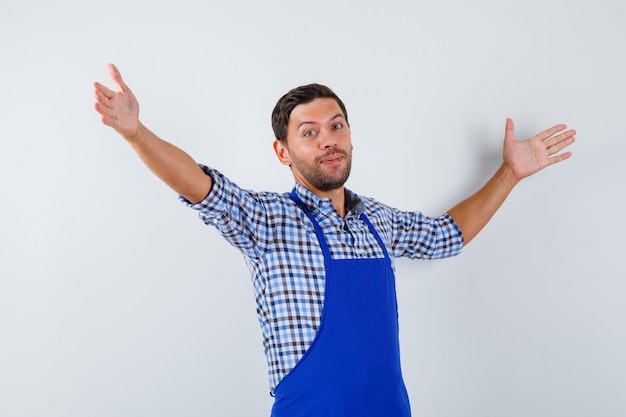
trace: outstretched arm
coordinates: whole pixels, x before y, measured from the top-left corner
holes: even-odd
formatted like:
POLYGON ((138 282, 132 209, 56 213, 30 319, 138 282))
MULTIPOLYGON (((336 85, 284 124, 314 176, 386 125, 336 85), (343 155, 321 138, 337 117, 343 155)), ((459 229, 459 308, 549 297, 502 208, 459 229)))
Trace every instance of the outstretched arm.
POLYGON ((503 163, 494 176, 476 193, 449 210, 448 214, 455 220, 464 236, 464 244, 468 244, 483 228, 499 208, 516 184, 521 180, 549 166, 567 159, 571 156, 571 152, 558 153, 574 142, 575 130, 565 130, 566 126, 562 124, 554 126, 524 141, 515 140, 513 120, 507 118, 506 123, 503 156, 503 163))
POLYGON ((139 106, 135 96, 123 80, 119 71, 113 64, 108 64, 107 69, 110 76, 118 91, 114 91, 97 82, 94 83, 96 102, 94 108, 102 117, 102 123, 116 130, 133 148, 150 170, 175 191, 191 202, 196 203, 203 200, 211 189, 211 177, 205 174, 191 157, 180 149, 156 136, 139 121, 139 106))

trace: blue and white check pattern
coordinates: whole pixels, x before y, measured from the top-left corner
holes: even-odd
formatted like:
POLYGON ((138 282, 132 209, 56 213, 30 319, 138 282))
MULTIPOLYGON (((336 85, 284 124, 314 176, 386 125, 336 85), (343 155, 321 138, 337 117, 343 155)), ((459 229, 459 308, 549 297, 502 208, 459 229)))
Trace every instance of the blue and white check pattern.
MULTIPOLYGON (((272 392, 284 376, 295 366, 313 341, 320 323, 324 300, 325 271, 323 254, 312 224, 304 212, 289 198, 289 193, 257 192, 242 189, 215 170, 201 166, 213 179, 213 188, 203 202, 191 204, 181 197, 181 201, 198 212, 202 222, 214 226, 225 239, 241 251, 251 272, 257 306, 258 319, 262 329, 264 347, 267 360, 270 388, 272 392)), ((326 237, 332 257, 336 259, 384 257, 384 253, 364 222, 358 217, 363 211, 384 241, 390 256, 429 259, 448 257, 459 253, 463 245, 463 236, 450 216, 428 217, 418 212, 403 212, 347 191, 346 201, 348 213, 343 219, 337 215, 330 199, 322 199, 296 183, 296 192, 306 206, 315 216, 326 237)))

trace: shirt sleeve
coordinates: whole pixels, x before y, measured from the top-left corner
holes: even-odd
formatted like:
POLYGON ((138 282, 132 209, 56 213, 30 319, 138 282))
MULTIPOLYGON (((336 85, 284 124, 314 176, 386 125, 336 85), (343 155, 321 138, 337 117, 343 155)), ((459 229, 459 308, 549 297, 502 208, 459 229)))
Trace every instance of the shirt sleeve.
POLYGON ((199 217, 205 224, 214 226, 223 237, 232 245, 239 249, 247 256, 253 258, 258 257, 258 235, 267 223, 267 217, 262 203, 255 192, 243 189, 216 170, 200 164, 204 172, 212 178, 212 188, 204 200, 195 204, 191 203, 180 195, 179 200, 185 205, 197 212, 199 217))
POLYGON ((452 217, 447 214, 436 217, 429 217, 420 212, 408 212, 391 209, 392 230, 391 234, 393 255, 397 257, 407 257, 415 259, 437 259, 455 256, 461 252, 464 240, 462 232, 452 217))

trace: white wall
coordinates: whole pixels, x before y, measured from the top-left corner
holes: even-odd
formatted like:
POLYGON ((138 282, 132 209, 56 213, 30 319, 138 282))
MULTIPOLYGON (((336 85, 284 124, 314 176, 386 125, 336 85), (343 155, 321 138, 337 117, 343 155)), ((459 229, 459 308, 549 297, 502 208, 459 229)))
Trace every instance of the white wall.
POLYGON ((505 117, 514 118, 520 139, 563 121, 578 131, 573 158, 521 183, 484 232, 457 259, 429 262, 397 261, 404 371, 415 416, 626 416, 626 285, 622 251, 624 231, 624 128, 626 4, 615 0, 445 1, 315 1, 77 1, 9 0, 0 4, 0 179, 0 416, 268 416, 271 405, 252 290, 242 257, 177 201, 176 196, 145 169, 127 144, 101 123, 93 108, 92 81, 108 82, 104 64, 115 62, 140 100, 144 123, 203 162, 213 165, 247 188, 283 191, 292 187, 289 171, 274 159, 269 115, 276 99, 293 86, 315 81, 330 85, 346 101, 352 124, 355 160, 349 188, 399 207, 439 214, 483 184, 499 164, 505 117))

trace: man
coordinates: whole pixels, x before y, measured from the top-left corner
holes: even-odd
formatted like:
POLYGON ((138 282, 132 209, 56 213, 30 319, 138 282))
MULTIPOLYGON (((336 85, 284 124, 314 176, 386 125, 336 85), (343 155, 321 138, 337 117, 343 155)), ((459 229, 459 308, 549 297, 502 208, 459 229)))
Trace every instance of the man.
POLYGON ((243 253, 252 275, 268 364, 271 393, 276 396, 272 412, 273 417, 315 416, 410 417, 410 406, 400 369, 395 282, 391 258, 402 256, 430 259, 456 255, 486 224, 520 180, 550 165, 570 158, 571 152, 558 153, 574 142, 575 132, 557 124, 525 141, 515 140, 513 122, 507 118, 502 165, 483 188, 439 217, 429 217, 417 212, 403 212, 347 190, 344 186, 350 172, 352 153, 350 126, 344 104, 329 88, 316 84, 294 88, 279 100, 272 114, 275 153, 281 163, 290 167, 296 182, 291 193, 259 193, 242 189, 214 169, 198 164, 182 150, 159 138, 140 123, 138 103, 116 68, 109 64, 108 69, 117 92, 95 82, 96 108, 104 124, 112 127, 127 140, 149 168, 181 196, 183 202, 197 211, 203 221, 216 227, 223 236, 243 253))

